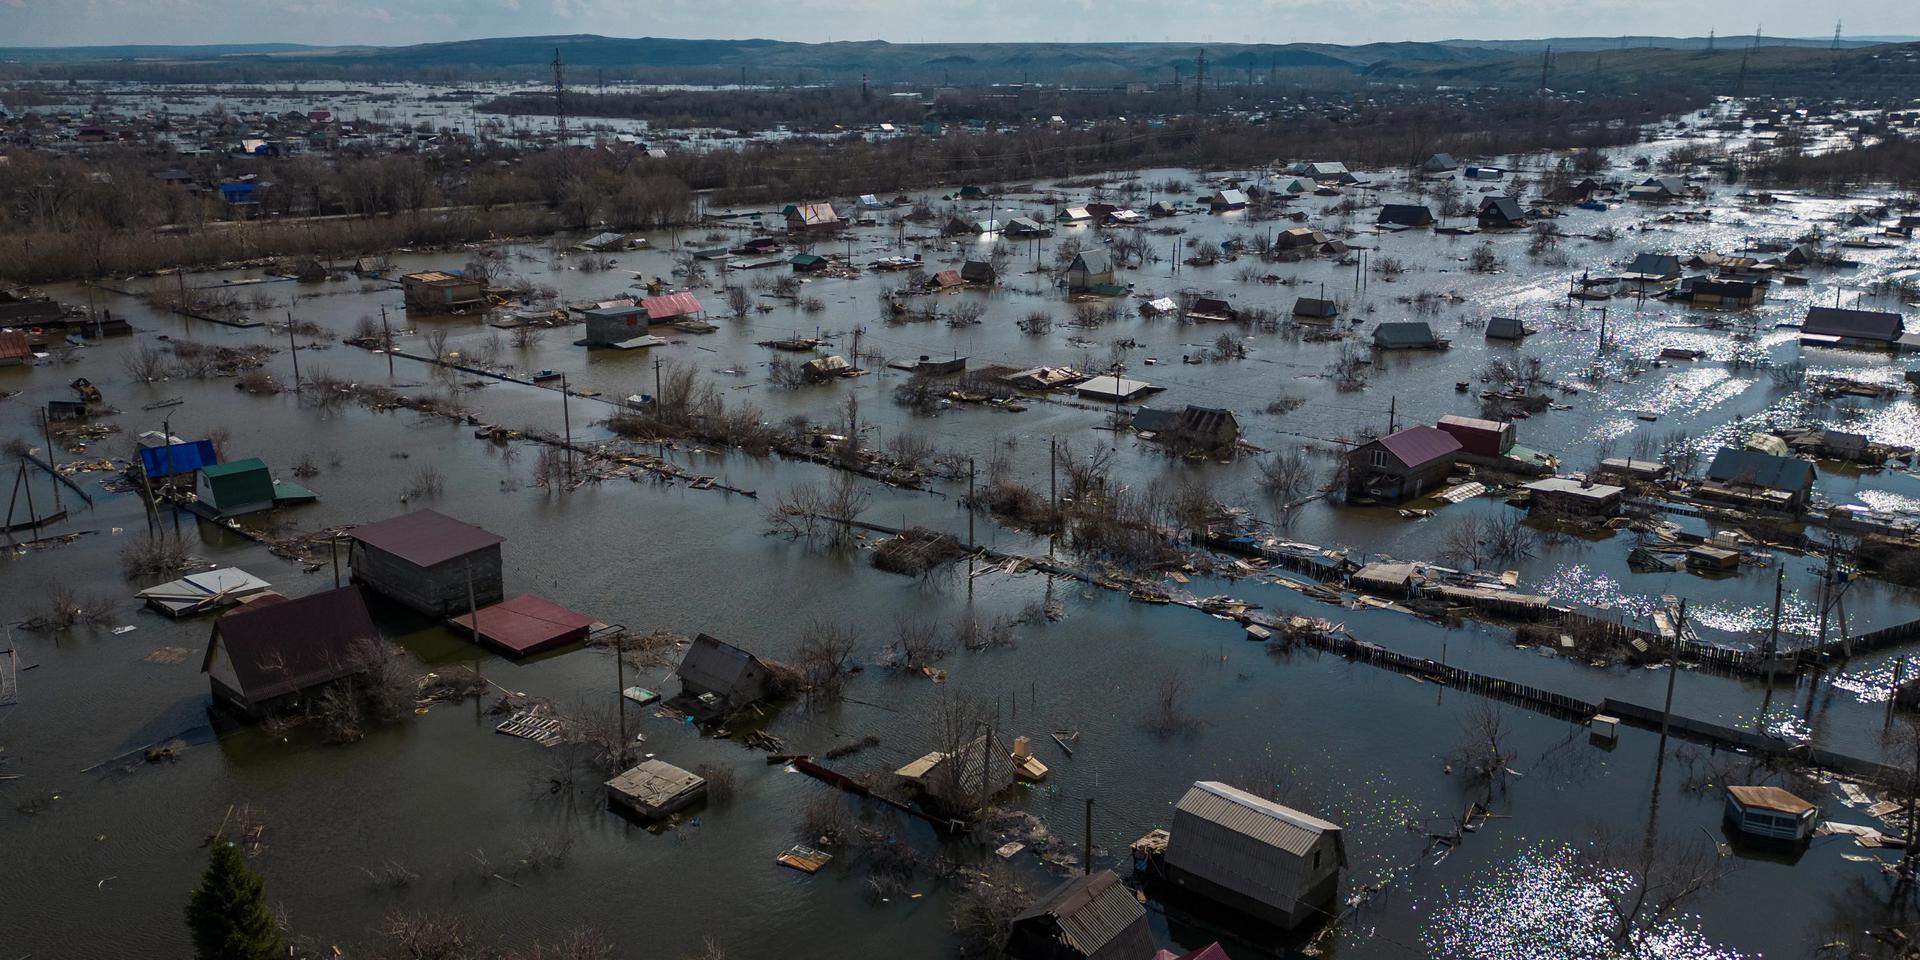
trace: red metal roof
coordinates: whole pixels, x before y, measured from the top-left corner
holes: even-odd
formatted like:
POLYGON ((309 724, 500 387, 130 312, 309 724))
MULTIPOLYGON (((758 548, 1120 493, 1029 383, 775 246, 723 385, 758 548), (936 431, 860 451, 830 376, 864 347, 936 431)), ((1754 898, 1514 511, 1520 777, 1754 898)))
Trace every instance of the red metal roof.
POLYGON ((358 587, 346 586, 291 600, 273 594, 246 604, 216 620, 201 672, 211 670, 218 647, 224 647, 243 695, 255 704, 364 670, 357 645, 380 641, 358 587))
POLYGON ((651 321, 660 321, 698 314, 704 309, 692 292, 681 292, 645 298, 640 302, 646 310, 651 321))
POLYGON ((1416 425, 1382 437, 1379 441, 1387 450, 1408 467, 1417 467, 1454 453, 1462 449, 1460 441, 1450 434, 1432 426, 1416 425))
POLYGON ((365 545, 384 551, 418 567, 429 567, 502 542, 503 538, 476 525, 468 524, 432 510, 419 511, 354 528, 347 535, 365 545))
POLYGON ((27 359, 30 355, 30 349, 26 333, 22 331, 0 331, 0 359, 27 359))
MULTIPOLYGON (((476 638, 516 655, 527 656, 586 638, 594 619, 536 596, 522 595, 480 609, 476 612, 479 625, 476 638)), ((452 625, 473 635, 473 615, 463 615, 450 620, 452 625)))

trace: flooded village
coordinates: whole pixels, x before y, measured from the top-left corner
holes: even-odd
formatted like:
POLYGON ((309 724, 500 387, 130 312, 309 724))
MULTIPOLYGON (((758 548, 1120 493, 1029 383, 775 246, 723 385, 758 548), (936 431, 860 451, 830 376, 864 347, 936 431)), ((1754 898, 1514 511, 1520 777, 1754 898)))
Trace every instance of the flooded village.
MULTIPOLYGON (((1550 88, 1246 79, 1236 91, 1183 79, 1106 89, 976 84, 593 83, 555 56, 555 82, 237 81, 12 78, 0 92, 0 464, 10 491, 0 572, 0 848, 8 851, 0 959, 65 956, 1222 958, 1909 957, 1920 864, 1908 846, 1920 791, 1920 386, 1919 95, 1673 94, 1672 103, 1550 88), (747 125, 728 111, 777 96, 793 119, 747 125)), ((1914 63, 1913 45, 1860 47, 1878 65, 1914 63)))

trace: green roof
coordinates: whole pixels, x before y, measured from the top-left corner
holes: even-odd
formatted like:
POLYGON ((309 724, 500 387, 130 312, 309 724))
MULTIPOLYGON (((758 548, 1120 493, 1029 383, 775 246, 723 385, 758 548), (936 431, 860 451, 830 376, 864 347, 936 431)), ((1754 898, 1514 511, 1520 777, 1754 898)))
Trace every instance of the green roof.
POLYGON ((268 468, 261 458, 253 457, 222 464, 206 466, 200 471, 211 480, 258 470, 263 472, 268 468))
MULTIPOLYGON (((259 458, 248 458, 240 460, 202 468, 206 494, 210 494, 213 508, 223 514, 264 505, 270 507, 275 499, 275 488, 266 464, 259 458)), ((203 494, 203 502, 210 499, 203 494)))

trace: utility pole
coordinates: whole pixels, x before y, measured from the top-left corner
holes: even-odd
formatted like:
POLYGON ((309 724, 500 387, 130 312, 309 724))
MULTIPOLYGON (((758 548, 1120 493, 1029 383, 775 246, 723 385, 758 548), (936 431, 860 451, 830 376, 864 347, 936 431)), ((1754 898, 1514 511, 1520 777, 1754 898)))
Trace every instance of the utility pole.
POLYGON ((621 766, 625 765, 629 740, 627 729, 627 718, 624 676, 624 644, 625 634, 622 630, 616 633, 614 640, 614 651, 616 663, 617 683, 616 695, 618 703, 621 766))
POLYGON ((662 371, 663 359, 655 358, 653 364, 656 381, 656 391, 653 398, 653 402, 655 409, 655 418, 658 422, 661 401, 662 381, 662 371))
POLYGON ((1049 538, 1049 558, 1053 556, 1055 543, 1057 539, 1058 525, 1057 464, 1057 437, 1049 436, 1049 518, 1051 531, 1049 538))
POLYGON ((1205 49, 1201 48, 1198 55, 1196 65, 1196 78, 1195 105, 1196 111, 1202 107, 1206 74, 1206 54, 1205 49))
POLYGON ((1085 801, 1084 836, 1083 875, 1090 875, 1092 867, 1093 847, 1093 841, 1092 818, 1095 799, 1089 796, 1085 801))
POLYGON ((1775 664, 1778 652, 1780 622, 1785 570, 1783 564, 1777 571, 1775 598, 1773 603, 1771 628, 1766 652, 1767 662, 1766 672, 1768 689, 1770 694, 1775 678, 1775 664))
POLYGON ((1669 650, 1668 665, 1668 682, 1661 720, 1659 754, 1659 761, 1663 766, 1665 754, 1665 748, 1669 732, 1677 670, 1677 653, 1681 640, 1686 636, 1686 598, 1682 598, 1675 627, 1675 638, 1669 650))
POLYGON ((61 491, 61 485, 57 471, 57 459, 54 447, 51 440, 49 419, 43 407, 39 412, 42 421, 43 435, 46 445, 48 465, 53 477, 52 488, 56 513, 63 509, 61 491))
POLYGON ((1391 434, 1395 431, 1397 420, 1397 395, 1390 396, 1389 425, 1388 433, 1391 434))
POLYGON ((1539 92, 1543 99, 1548 94, 1552 60, 1552 48, 1549 44, 1543 53, 1539 86, 1539 92))
POLYGON ((563 404, 563 426, 567 458, 568 480, 570 484, 574 481, 574 460, 570 429, 570 416, 568 400, 568 391, 566 376, 562 373, 561 380, 561 389, 563 404))
POLYGON ((386 308, 381 306, 381 316, 383 336, 383 351, 386 355, 389 371, 390 381, 394 375, 393 350, 393 339, 388 320, 386 308))
POLYGON ((554 99, 554 113, 559 144, 563 147, 567 144, 567 121, 565 99, 565 86, 563 66, 559 47, 555 47, 552 65, 552 72, 554 99))
POLYGON ((301 383, 298 365, 298 347, 295 339, 293 319, 290 310, 287 314, 287 326, 292 362, 296 395, 301 394, 301 383))

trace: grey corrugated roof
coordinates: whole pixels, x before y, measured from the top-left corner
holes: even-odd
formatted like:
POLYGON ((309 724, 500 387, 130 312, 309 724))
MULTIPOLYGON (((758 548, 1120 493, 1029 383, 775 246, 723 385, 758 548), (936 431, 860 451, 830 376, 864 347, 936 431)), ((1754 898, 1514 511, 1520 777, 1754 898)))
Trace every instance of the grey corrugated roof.
POLYGON ((1113 872, 1104 870, 1098 873, 1072 878, 1061 884, 1014 920, 1015 924, 1048 916, 1054 918, 1064 942, 1084 956, 1093 956, 1145 917, 1144 908, 1113 872))
POLYGON ((1105 249, 1087 249, 1079 252, 1071 268, 1085 271, 1091 274, 1109 273, 1114 269, 1110 252, 1105 249))
POLYGON ((1331 823, 1216 781, 1201 781, 1194 784, 1178 803, 1176 809, 1219 825, 1244 836, 1253 841, 1279 849, 1296 856, 1304 856, 1321 836, 1329 832, 1338 833, 1342 828, 1331 823))
POLYGON ((1899 338, 1904 331, 1904 322, 1899 314, 1884 312, 1816 306, 1810 308, 1802 327, 1803 334, 1833 336, 1864 340, 1882 340, 1890 342, 1899 338))
POLYGON ((1708 479, 1720 482, 1754 486, 1777 491, 1800 492, 1811 483, 1815 475, 1815 468, 1811 462, 1794 458, 1780 457, 1758 451, 1727 447, 1718 452, 1708 470, 1708 479))

